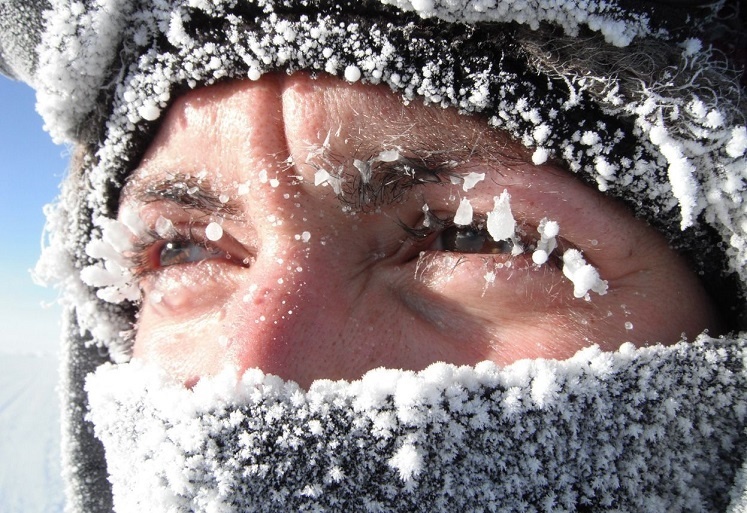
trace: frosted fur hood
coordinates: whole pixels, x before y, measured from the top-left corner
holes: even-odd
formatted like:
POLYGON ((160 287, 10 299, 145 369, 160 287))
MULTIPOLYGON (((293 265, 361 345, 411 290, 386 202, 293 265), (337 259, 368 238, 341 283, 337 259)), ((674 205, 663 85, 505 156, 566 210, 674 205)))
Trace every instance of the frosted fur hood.
POLYGON ((49 245, 36 272, 63 287, 68 316, 63 390, 66 467, 71 511, 108 511, 113 505, 104 452, 86 417, 90 400, 98 435, 105 443, 118 511, 138 510, 136 497, 146 494, 167 510, 234 511, 257 494, 259 510, 287 503, 310 509, 337 509, 337 498, 355 509, 446 509, 561 510, 746 511, 745 477, 736 471, 745 461, 744 334, 739 332, 747 287, 747 217, 744 205, 747 170, 744 87, 710 44, 740 44, 741 32, 728 2, 556 1, 429 0, 305 1, 297 0, 141 1, 92 0, 83 2, 8 1, 0 4, 0 71, 28 82, 38 91, 38 108, 54 140, 78 145, 77 162, 49 216, 49 245), (695 264, 736 329, 731 337, 667 349, 624 349, 612 355, 586 350, 567 362, 522 362, 502 371, 486 365, 464 370, 439 365, 420 374, 376 371, 359 383, 320 383, 307 394, 253 373, 236 392, 232 383, 182 392, 129 363, 129 336, 138 299, 125 271, 106 258, 113 241, 106 238, 124 179, 136 165, 169 102, 188 89, 234 78, 256 79, 273 70, 322 72, 390 87, 404 97, 481 113, 532 150, 535 164, 555 157, 589 184, 622 199, 662 232, 695 264), (305 468, 307 480, 281 483, 260 456, 267 439, 276 440, 273 468, 305 468), (149 465, 167 437, 173 445, 168 461, 183 462, 191 471, 164 475, 149 465), (354 468, 333 459, 340 446, 376 454, 375 468, 354 468), (247 450, 237 459, 212 447, 231 428, 247 450), (398 385, 419 382, 410 398, 416 417, 408 417, 398 385), (192 440, 177 426, 204 425, 212 418, 215 425, 192 440), (366 482, 379 487, 362 501, 348 484, 366 482), (243 479, 223 474, 223 464, 247 469, 243 479), (185 408, 168 410, 162 398, 178 396, 185 408), (481 440, 459 453, 451 439, 481 440), (366 407, 360 406, 372 385, 377 399, 366 407), (388 392, 374 384, 385 377, 394 383, 388 392), (87 392, 82 388, 87 374, 97 369, 87 392), (436 471, 448 463, 462 470, 436 471), (117 423, 112 408, 127 416, 117 423), (319 442, 315 430, 330 436, 319 442))

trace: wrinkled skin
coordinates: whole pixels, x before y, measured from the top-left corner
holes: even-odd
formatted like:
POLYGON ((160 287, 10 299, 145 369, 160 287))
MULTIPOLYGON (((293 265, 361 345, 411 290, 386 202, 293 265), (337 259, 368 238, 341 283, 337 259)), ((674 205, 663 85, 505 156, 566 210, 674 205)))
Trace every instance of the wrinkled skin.
POLYGON ((124 190, 121 212, 134 210, 152 231, 162 217, 174 223, 178 244, 143 235, 135 261, 144 298, 139 316, 133 356, 156 363, 188 385, 231 364, 240 371, 253 366, 307 386, 317 378, 353 379, 378 366, 418 370, 437 360, 469 365, 488 358, 502 365, 524 358, 563 358, 594 342, 611 351, 627 340, 638 344, 678 342, 683 332, 691 339, 706 328, 719 329, 715 315, 695 275, 659 234, 623 207, 554 165, 533 166, 529 152, 478 118, 416 102, 407 105, 387 89, 298 74, 291 76, 266 76, 256 82, 242 81, 200 89, 184 96, 171 107, 155 140, 124 190), (438 219, 452 218, 462 197, 470 199, 476 220, 483 219, 504 189, 511 195, 511 207, 527 247, 538 239, 536 228, 543 217, 559 222, 559 245, 548 264, 534 265, 530 249, 519 255, 472 250, 455 252, 438 230, 417 241, 402 226, 422 227, 424 203, 438 219), (349 177, 359 176, 353 160, 365 161, 393 148, 402 156, 440 169, 440 183, 418 184, 401 194, 391 190, 373 204, 343 203, 330 185, 315 185, 317 170, 343 166, 349 177), (606 295, 590 292, 588 299, 574 297, 572 284, 561 272, 560 256, 566 248, 578 248, 609 285, 606 295), (173 182, 182 182, 204 201, 189 205, 165 197, 173 182), (486 178, 468 191, 448 177, 486 172, 486 178), (205 240, 216 237, 214 221, 222 226, 222 236, 215 242, 205 240))

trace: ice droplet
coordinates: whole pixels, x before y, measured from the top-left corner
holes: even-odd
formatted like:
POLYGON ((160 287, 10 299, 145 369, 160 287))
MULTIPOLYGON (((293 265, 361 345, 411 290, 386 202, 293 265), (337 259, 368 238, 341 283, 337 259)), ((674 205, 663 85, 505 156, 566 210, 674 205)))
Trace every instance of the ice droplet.
POLYGON ((346 67, 344 74, 345 80, 349 82, 357 82, 361 77, 361 71, 356 65, 351 65, 346 67))
POLYGON ((216 241, 220 240, 223 234, 223 229, 217 222, 212 222, 208 224, 205 230, 205 235, 207 239, 212 241, 216 241))

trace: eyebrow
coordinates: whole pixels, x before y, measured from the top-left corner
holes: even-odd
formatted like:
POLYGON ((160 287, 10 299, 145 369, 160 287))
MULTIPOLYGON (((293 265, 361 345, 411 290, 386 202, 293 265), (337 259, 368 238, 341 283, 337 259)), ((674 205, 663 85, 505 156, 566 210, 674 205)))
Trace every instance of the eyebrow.
POLYGON ((490 166, 494 171, 500 161, 500 166, 507 167, 513 163, 525 163, 525 160, 514 154, 496 149, 495 144, 488 147, 459 147, 444 149, 445 145, 438 149, 421 147, 408 149, 396 148, 399 154, 395 160, 388 162, 376 159, 384 147, 379 147, 377 152, 367 148, 367 154, 360 150, 355 155, 346 158, 329 149, 320 153, 306 164, 317 170, 324 169, 342 180, 341 189, 338 199, 353 211, 362 212, 373 210, 380 206, 396 203, 405 199, 407 192, 418 186, 442 185, 451 183, 453 177, 461 178, 473 167, 495 164, 490 166), (363 171, 355 165, 355 161, 369 167, 370 179, 365 179, 363 171))
POLYGON ((124 187, 122 197, 141 203, 147 203, 157 201, 168 201, 186 209, 192 209, 226 218, 239 219, 243 216, 243 205, 241 201, 225 196, 225 192, 220 192, 208 176, 195 176, 190 174, 176 173, 171 173, 166 176, 147 177, 131 175, 124 187))

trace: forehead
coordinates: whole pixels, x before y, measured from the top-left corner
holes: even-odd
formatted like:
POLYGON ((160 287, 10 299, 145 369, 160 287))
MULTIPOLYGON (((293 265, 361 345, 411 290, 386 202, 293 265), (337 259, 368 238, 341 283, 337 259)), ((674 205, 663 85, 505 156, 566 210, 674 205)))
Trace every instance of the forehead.
POLYGON ((136 177, 170 172, 199 173, 205 166, 209 172, 230 180, 241 180, 249 170, 277 173, 296 165, 295 173, 314 172, 303 165, 322 153, 335 158, 367 158, 385 149, 398 149, 410 154, 437 159, 462 161, 473 158, 527 161, 526 150, 502 132, 489 127, 482 118, 418 101, 407 103, 384 86, 349 84, 331 77, 312 78, 305 75, 263 77, 259 82, 237 81, 192 91, 179 99, 168 112, 159 131, 135 173, 136 177))

